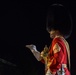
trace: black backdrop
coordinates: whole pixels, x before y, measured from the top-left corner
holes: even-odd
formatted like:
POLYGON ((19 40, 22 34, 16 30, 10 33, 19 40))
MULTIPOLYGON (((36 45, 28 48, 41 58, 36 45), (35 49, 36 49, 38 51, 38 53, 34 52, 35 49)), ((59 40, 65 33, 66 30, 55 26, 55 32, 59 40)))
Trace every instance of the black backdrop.
POLYGON ((16 65, 16 66, 11 65, 7 62, 0 60, 0 75, 7 75, 5 74, 12 75, 31 75, 29 74, 36 75, 44 75, 44 65, 40 62, 38 62, 30 51, 29 49, 25 48, 25 45, 28 44, 34 44, 36 45, 38 50, 41 52, 41 51, 46 44, 49 46, 51 42, 51 38, 50 40, 49 35, 47 32, 45 27, 46 23, 46 14, 48 6, 53 3, 60 3, 65 5, 69 8, 72 15, 73 23, 73 30, 70 38, 66 40, 69 42, 71 50, 71 71, 72 75, 75 75, 76 69, 76 57, 75 53, 76 48, 75 35, 75 24, 76 10, 75 12, 76 6, 76 2, 71 0, 72 1, 51 1, 47 0, 47 1, 40 2, 26 1, 2 1, 0 5, 0 58, 10 62, 16 65))

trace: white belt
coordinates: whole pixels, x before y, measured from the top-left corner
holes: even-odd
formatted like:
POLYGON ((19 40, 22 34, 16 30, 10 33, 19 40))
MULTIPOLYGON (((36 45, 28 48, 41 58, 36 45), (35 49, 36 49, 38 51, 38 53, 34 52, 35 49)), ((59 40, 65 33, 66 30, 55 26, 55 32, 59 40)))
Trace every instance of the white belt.
POLYGON ((49 68, 46 73, 46 75, 54 75, 56 74, 52 74, 50 71, 50 70, 49 68))
MULTIPOLYGON (((65 68, 67 68, 67 65, 66 64, 62 64, 62 69, 59 69, 57 72, 58 75, 65 75, 64 67, 65 68), (62 70, 62 74, 61 72, 62 70)), ((49 68, 46 73, 46 75, 55 75, 51 73, 49 68)))
POLYGON ((67 64, 62 64, 62 68, 67 68, 67 64))
POLYGON ((68 67, 67 66, 66 64, 62 64, 62 67, 57 71, 57 75, 65 75, 65 70, 63 69, 68 67))

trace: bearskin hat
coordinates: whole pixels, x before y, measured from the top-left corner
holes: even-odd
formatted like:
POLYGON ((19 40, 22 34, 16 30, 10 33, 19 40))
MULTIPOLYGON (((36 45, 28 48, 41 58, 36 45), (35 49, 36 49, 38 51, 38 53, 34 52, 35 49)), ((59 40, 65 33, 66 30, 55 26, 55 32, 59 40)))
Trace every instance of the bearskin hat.
POLYGON ((52 4, 48 9, 46 21, 46 27, 47 31, 51 31, 51 29, 58 30, 59 30, 64 37, 67 38, 69 37, 72 31, 72 26, 73 26, 72 22, 72 18, 70 13, 68 9, 61 4, 52 4))

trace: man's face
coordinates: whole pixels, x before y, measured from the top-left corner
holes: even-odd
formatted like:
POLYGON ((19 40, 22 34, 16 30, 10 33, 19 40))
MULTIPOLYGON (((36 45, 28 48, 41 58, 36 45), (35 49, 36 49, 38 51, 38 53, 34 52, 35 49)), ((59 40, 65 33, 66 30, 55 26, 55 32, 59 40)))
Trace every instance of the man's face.
POLYGON ((54 30, 52 30, 48 33, 50 33, 50 38, 54 38, 56 34, 56 31, 54 30))

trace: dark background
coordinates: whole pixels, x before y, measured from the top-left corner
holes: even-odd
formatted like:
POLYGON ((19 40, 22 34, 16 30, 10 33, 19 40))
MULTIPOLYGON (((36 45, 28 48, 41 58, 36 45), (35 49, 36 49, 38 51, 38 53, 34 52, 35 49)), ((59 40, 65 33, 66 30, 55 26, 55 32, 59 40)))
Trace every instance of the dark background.
POLYGON ((74 75, 76 74, 76 50, 76 40, 75 29, 76 20, 75 22, 76 14, 76 2, 71 0, 72 1, 51 1, 49 0, 41 2, 42 1, 35 1, 37 2, 29 1, 18 1, 14 0, 16 1, 4 1, 0 2, 0 58, 6 60, 4 61, 0 60, 0 75, 44 75, 44 65, 40 62, 38 62, 30 51, 29 49, 25 48, 25 45, 28 44, 34 44, 36 45, 38 50, 41 52, 46 44, 49 46, 52 40, 50 39, 49 35, 46 30, 46 16, 47 10, 49 6, 50 5, 54 3, 60 3, 64 5, 66 5, 66 7, 68 7, 71 13, 73 21, 73 30, 71 35, 69 39, 66 40, 70 43, 69 44, 71 49, 71 74, 74 75), (12 66, 14 65, 7 63, 10 62, 16 65, 17 66, 12 66), (7 61, 9 62, 4 62, 7 61))

